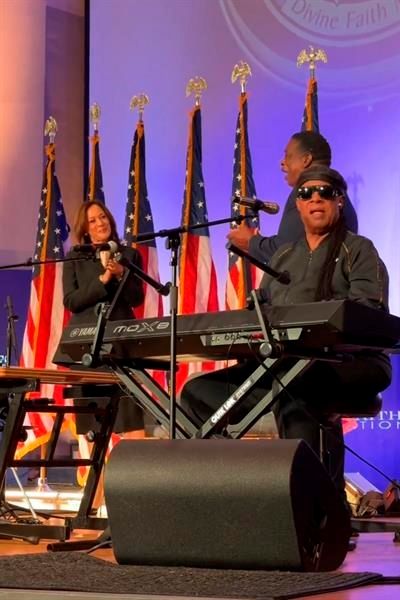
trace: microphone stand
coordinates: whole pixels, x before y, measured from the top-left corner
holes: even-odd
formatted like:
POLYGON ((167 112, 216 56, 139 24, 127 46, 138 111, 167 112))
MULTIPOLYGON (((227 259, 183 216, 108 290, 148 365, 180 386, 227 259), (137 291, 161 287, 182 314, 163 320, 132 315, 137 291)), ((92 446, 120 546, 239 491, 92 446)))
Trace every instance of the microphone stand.
MULTIPOLYGON (((15 327, 15 323, 19 317, 14 312, 13 304, 11 296, 7 296, 6 301, 5 308, 7 312, 7 330, 6 353, 6 367, 11 366, 13 350, 16 364, 19 360, 17 341, 15 327)), ((0 507, 1 519, 5 513, 11 516, 17 523, 19 519, 15 511, 22 509, 8 503, 5 496, 5 479, 1 482, 0 489, 0 507)), ((26 501, 32 518, 32 523, 41 524, 34 510, 32 503, 23 486, 15 468, 16 467, 10 467, 16 482, 26 501)), ((7 405, 1 408, 1 415, 5 423, 8 413, 8 404, 12 395, 8 393, 7 400, 7 405)), ((29 537, 24 536, 20 536, 23 540, 30 541, 29 537)), ((9 534, 5 534, 7 538, 9 534)))
POLYGON ((10 366, 11 364, 12 351, 14 351, 14 357, 17 364, 18 362, 18 351, 16 335, 15 328, 15 322, 19 319, 18 315, 14 314, 14 311, 11 297, 7 295, 5 307, 7 311, 7 333, 6 356, 6 366, 10 366))
POLYGON ((13 264, 4 265, 0 265, 0 270, 6 270, 16 268, 29 267, 33 267, 37 265, 43 265, 55 263, 60 263, 75 261, 90 260, 94 260, 94 255, 87 254, 75 257, 67 257, 56 259, 32 260, 31 256, 24 262, 17 263, 13 264))
POLYGON ((280 272, 273 269, 266 264, 260 261, 247 252, 243 250, 228 242, 226 245, 227 250, 245 259, 261 270, 268 274, 273 278, 285 285, 290 284, 290 275, 288 271, 284 271, 280 272))
POLYGON ((133 241, 139 243, 152 240, 158 237, 167 237, 165 245, 171 252, 170 258, 171 274, 171 281, 169 289, 170 297, 170 373, 169 394, 170 400, 169 439, 175 439, 176 435, 176 382, 177 334, 178 291, 177 280, 178 251, 180 244, 180 235, 194 230, 234 222, 239 223, 248 217, 244 215, 238 215, 238 216, 221 219, 204 223, 200 223, 193 225, 161 230, 157 232, 139 234, 133 238, 133 241))
POLYGON ((96 332, 89 353, 85 353, 82 357, 82 364, 86 367, 96 367, 100 362, 100 353, 103 342, 106 325, 123 290, 130 273, 132 272, 143 281, 149 284, 161 295, 169 295, 171 286, 170 282, 163 284, 154 279, 139 267, 130 261, 125 261, 121 264, 126 268, 123 276, 119 283, 118 287, 111 303, 101 303, 96 328, 96 332))
POLYGON ((166 248, 171 251, 170 257, 171 275, 172 282, 170 292, 170 322, 171 326, 170 335, 170 379, 169 383, 170 391, 170 399, 169 438, 174 440, 176 436, 176 379, 177 367, 176 363, 177 353, 176 343, 177 339, 177 324, 178 302, 177 270, 180 241, 180 234, 177 232, 171 232, 166 241, 166 248))
MULTIPOLYGON (((253 289, 247 301, 247 308, 251 309, 255 309, 262 333, 265 341, 263 345, 262 354, 264 357, 276 355, 281 355, 282 350, 273 336, 271 327, 266 315, 262 313, 260 298, 257 290, 253 289)), ((285 270, 281 272, 273 269, 264 263, 260 261, 245 251, 228 242, 225 247, 230 251, 247 260, 252 264, 284 285, 288 285, 291 281, 289 272, 285 270)))

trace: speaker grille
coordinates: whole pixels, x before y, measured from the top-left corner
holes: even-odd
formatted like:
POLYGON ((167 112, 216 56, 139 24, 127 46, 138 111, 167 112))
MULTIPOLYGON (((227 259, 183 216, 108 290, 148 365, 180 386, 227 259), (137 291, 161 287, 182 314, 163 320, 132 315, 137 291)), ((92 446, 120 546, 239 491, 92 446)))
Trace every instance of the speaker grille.
POLYGON ((346 554, 349 528, 346 510, 341 510, 331 481, 315 455, 304 442, 293 440, 194 440, 124 440, 113 450, 106 471, 105 492, 114 550, 117 561, 124 564, 139 564, 176 565, 221 568, 311 570, 337 568, 346 554), (333 529, 338 542, 326 535, 333 529), (333 528, 326 526, 334 518, 333 528), (338 527, 338 519, 343 521, 343 527, 338 527))

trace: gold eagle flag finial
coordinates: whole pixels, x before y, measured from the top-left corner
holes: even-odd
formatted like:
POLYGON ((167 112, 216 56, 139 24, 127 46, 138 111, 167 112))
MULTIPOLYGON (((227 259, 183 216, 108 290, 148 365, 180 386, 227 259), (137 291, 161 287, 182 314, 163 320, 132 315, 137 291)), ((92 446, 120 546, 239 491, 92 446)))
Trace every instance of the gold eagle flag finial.
POLYGON ((93 126, 95 132, 98 131, 98 128, 101 116, 101 108, 98 103, 94 102, 90 107, 90 119, 93 126))
POLYGON ((146 94, 142 93, 137 95, 136 95, 131 98, 129 108, 133 111, 137 108, 138 108, 139 120, 141 123, 143 120, 143 114, 145 106, 150 103, 149 96, 146 94))
POLYGON ((190 79, 186 87, 186 97, 189 97, 194 92, 196 106, 200 105, 200 102, 203 91, 207 89, 207 84, 206 80, 202 77, 197 76, 190 79))
POLYGON ((49 140, 52 145, 54 142, 58 127, 55 118, 51 116, 49 116, 45 123, 44 134, 45 136, 49 136, 49 140))
POLYGON ((325 51, 321 49, 316 49, 312 46, 309 46, 309 52, 305 49, 301 50, 297 57, 297 67, 301 67, 304 63, 309 63, 310 75, 311 79, 315 77, 315 68, 316 62, 321 61, 327 64, 328 60, 327 55, 325 51))
POLYGON ((235 64, 231 76, 231 82, 234 83, 239 79, 241 87, 241 92, 245 94, 246 88, 247 80, 252 74, 249 64, 243 61, 238 62, 240 63, 235 64))

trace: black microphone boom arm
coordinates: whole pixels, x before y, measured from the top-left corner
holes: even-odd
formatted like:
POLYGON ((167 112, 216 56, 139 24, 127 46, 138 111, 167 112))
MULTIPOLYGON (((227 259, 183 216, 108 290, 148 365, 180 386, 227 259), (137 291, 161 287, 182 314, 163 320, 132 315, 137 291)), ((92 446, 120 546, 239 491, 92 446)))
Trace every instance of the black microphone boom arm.
POLYGON ((247 260, 252 264, 260 269, 284 285, 288 285, 290 282, 290 274, 286 271, 279 272, 269 267, 269 266, 255 258, 247 252, 228 242, 226 246, 227 250, 247 260))

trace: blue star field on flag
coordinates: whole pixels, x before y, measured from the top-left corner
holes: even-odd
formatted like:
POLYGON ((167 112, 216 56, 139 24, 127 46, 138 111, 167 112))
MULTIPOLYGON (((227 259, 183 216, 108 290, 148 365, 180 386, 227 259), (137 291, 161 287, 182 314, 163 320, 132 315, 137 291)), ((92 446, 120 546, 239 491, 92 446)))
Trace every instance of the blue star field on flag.
MULTIPOLYGON (((232 190, 232 199, 231 216, 236 216, 239 214, 244 214, 248 217, 246 221, 249 227, 256 228, 259 226, 259 219, 257 213, 248 208, 241 207, 235 202, 234 198, 239 198, 242 196, 256 198, 256 190, 253 177, 251 156, 249 148, 247 125, 247 98, 242 105, 242 114, 239 112, 237 119, 234 149, 233 169, 232 190), (244 145, 244 165, 242 159, 242 149, 244 145)), ((233 254, 232 259, 234 263, 238 256, 233 254)), ((233 229, 238 225, 234 223, 230 225, 233 229)))
MULTIPOLYGON (((203 174, 202 169, 202 137, 201 110, 198 108, 194 110, 192 125, 192 147, 188 149, 186 165, 187 165, 184 199, 182 214, 182 225, 191 226, 208 222, 207 209, 203 174), (188 190, 190 190, 190 199, 188 196, 188 190), (188 204, 190 208, 188 213, 188 204)), ((209 236, 209 228, 207 227, 190 230, 192 235, 204 235, 209 236)))
MULTIPOLYGON (((148 195, 145 166, 145 140, 143 124, 139 122, 136 130, 134 136, 130 160, 129 171, 128 190, 122 243, 131 246, 134 242, 136 234, 149 234, 154 232, 153 218, 148 195)), ((141 243, 140 247, 145 245, 155 247, 156 245, 155 238, 141 243)))
MULTIPOLYGON (((48 157, 47 164, 44 172, 40 206, 39 210, 37 234, 35 248, 34 260, 59 259, 64 258, 64 252, 63 243, 67 240, 69 233, 69 227, 67 223, 59 185, 55 170, 55 148, 54 144, 49 144, 46 148, 46 152, 48 157)), ((33 276, 37 276, 41 270, 41 265, 34 265, 33 276)))

